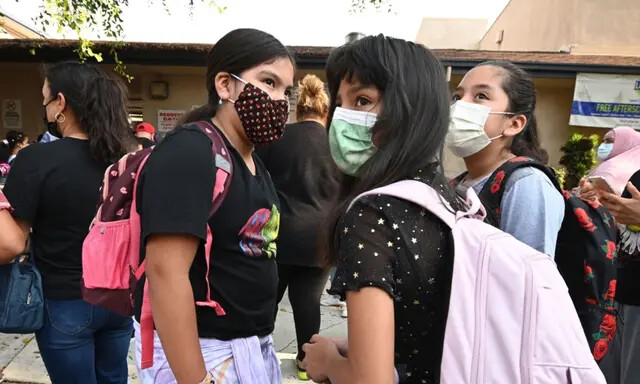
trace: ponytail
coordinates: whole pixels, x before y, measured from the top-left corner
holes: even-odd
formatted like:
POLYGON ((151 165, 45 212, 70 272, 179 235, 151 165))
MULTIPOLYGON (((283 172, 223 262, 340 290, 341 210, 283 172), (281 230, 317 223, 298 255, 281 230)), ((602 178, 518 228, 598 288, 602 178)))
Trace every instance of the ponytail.
POLYGON ((88 64, 76 62, 61 62, 46 69, 45 76, 52 95, 63 94, 68 106, 75 116, 81 128, 89 136, 89 144, 91 153, 95 160, 105 164, 115 163, 122 156, 136 148, 133 131, 130 127, 127 110, 127 90, 123 83, 118 79, 109 76, 97 67, 88 64))
POLYGON ((296 109, 296 119, 299 121, 309 118, 325 118, 328 114, 330 101, 325 89, 325 85, 316 75, 307 75, 299 83, 298 89, 299 93, 296 109))

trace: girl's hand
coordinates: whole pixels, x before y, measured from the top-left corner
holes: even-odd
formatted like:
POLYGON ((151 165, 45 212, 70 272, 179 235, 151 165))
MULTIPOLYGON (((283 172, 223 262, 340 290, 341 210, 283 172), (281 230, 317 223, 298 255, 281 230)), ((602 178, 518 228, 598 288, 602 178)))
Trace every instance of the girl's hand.
POLYGON ((337 347, 339 352, 342 357, 348 357, 348 339, 344 338, 330 338, 329 340, 333 342, 337 347))
POLYGON ((314 382, 321 383, 328 379, 330 369, 338 360, 342 359, 338 346, 334 341, 328 338, 320 336, 316 334, 311 339, 309 343, 303 345, 303 351, 305 352, 306 356, 303 362, 302 366, 306 371, 308 375, 314 382))

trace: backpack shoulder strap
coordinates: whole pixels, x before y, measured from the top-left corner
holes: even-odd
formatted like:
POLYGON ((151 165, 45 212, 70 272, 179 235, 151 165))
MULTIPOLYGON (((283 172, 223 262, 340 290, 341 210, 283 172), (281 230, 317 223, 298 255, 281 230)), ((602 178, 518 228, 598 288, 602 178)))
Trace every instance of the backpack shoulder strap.
POLYGON ((215 184, 213 194, 210 216, 213 216, 222 203, 229 189, 231 183, 233 172, 233 163, 231 157, 221 133, 210 121, 200 121, 189 124, 203 133, 211 140, 212 146, 212 152, 215 168, 216 166, 215 184))
POLYGON ((451 228, 453 228, 457 220, 463 217, 470 217, 484 219, 485 211, 480 201, 471 188, 467 193, 467 206, 469 207, 467 211, 455 212, 449 204, 444 200, 442 196, 431 187, 424 183, 414 180, 404 180, 387 186, 369 191, 364 193, 359 196, 350 204, 349 209, 360 199, 366 196, 373 195, 385 195, 394 197, 411 202, 424 208, 436 216, 451 228))
POLYGON ((513 173, 522 168, 532 167, 538 169, 547 175, 558 191, 562 194, 562 189, 558 182, 554 171, 546 165, 534 159, 526 157, 516 157, 506 162, 493 172, 482 189, 479 194, 480 199, 485 206, 488 214, 489 222, 494 225, 499 225, 500 219, 500 210, 501 204, 505 191, 505 187, 509 179, 513 173))
POLYGON ((462 183, 468 174, 468 172, 466 171, 454 178, 449 181, 449 185, 455 188, 456 187, 461 183, 462 183))
MULTIPOLYGON (((220 132, 209 121, 200 121, 183 126, 186 129, 198 129, 211 139, 212 146, 213 162, 216 168, 215 183, 213 193, 210 217, 214 215, 222 203, 228 191, 232 179, 233 169, 232 159, 220 132)), ((144 369, 153 366, 153 357, 154 353, 153 346, 153 318, 148 291, 148 280, 145 280, 143 291, 143 300, 141 312, 141 368, 144 369)), ((205 250, 206 272, 205 276, 206 292, 206 298, 202 301, 196 301, 197 306, 213 308, 217 316, 223 316, 227 314, 219 303, 211 299, 211 287, 209 281, 209 274, 211 266, 211 250, 213 237, 209 226, 207 224, 207 236, 205 244, 205 250)), ((135 273, 136 279, 140 280, 146 269, 146 258, 135 273)))
POLYGON ((136 195, 138 184, 139 175, 152 150, 150 147, 133 153, 129 153, 120 158, 118 161, 108 167, 104 173, 103 180, 99 190, 100 194, 98 201, 98 211, 91 225, 97 221, 104 221, 106 222, 127 219, 136 213, 136 195))

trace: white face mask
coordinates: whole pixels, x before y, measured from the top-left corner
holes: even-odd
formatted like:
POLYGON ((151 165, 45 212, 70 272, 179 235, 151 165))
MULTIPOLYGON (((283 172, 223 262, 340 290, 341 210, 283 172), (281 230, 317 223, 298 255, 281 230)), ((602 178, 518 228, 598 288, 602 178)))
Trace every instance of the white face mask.
POLYGON ((597 158, 602 162, 606 161, 610 156, 613 150, 614 143, 601 143, 597 150, 597 158))
POLYGON ((491 144, 491 142, 503 136, 502 134, 493 138, 489 138, 485 132, 484 128, 487 120, 490 114, 513 115, 515 113, 507 112, 491 112, 490 108, 481 104, 470 103, 459 100, 450 106, 450 119, 449 130, 446 139, 447 145, 454 155, 464 158, 474 155, 491 144))

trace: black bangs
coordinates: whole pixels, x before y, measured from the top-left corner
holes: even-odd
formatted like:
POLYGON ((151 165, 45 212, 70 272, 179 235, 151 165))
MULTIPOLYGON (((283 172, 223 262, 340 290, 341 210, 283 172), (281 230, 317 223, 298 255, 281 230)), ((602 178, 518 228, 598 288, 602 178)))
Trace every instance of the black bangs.
POLYGON ((380 37, 369 36, 354 43, 347 44, 334 50, 328 59, 326 70, 327 74, 328 84, 331 95, 337 95, 340 82, 344 79, 351 83, 356 78, 362 85, 372 85, 381 91, 385 91, 391 72, 380 66, 378 60, 372 60, 371 52, 376 50, 374 39, 379 39, 380 37))
POLYGON ((377 138, 378 150, 359 170, 356 178, 344 184, 340 201, 332 213, 329 222, 329 230, 324 243, 329 264, 335 262, 337 255, 335 236, 339 221, 350 203, 360 193, 402 180, 412 179, 422 171, 436 167, 438 176, 432 181, 438 190, 444 188, 443 195, 452 205, 456 206, 455 192, 439 181, 444 179, 441 163, 443 146, 449 123, 449 111, 450 105, 449 88, 443 65, 426 47, 407 41, 379 35, 366 37, 338 48, 330 55, 327 66, 327 76, 331 97, 330 120, 336 107, 336 99, 342 79, 352 81, 356 78, 361 84, 375 87, 381 94, 381 107, 372 131, 377 138))

